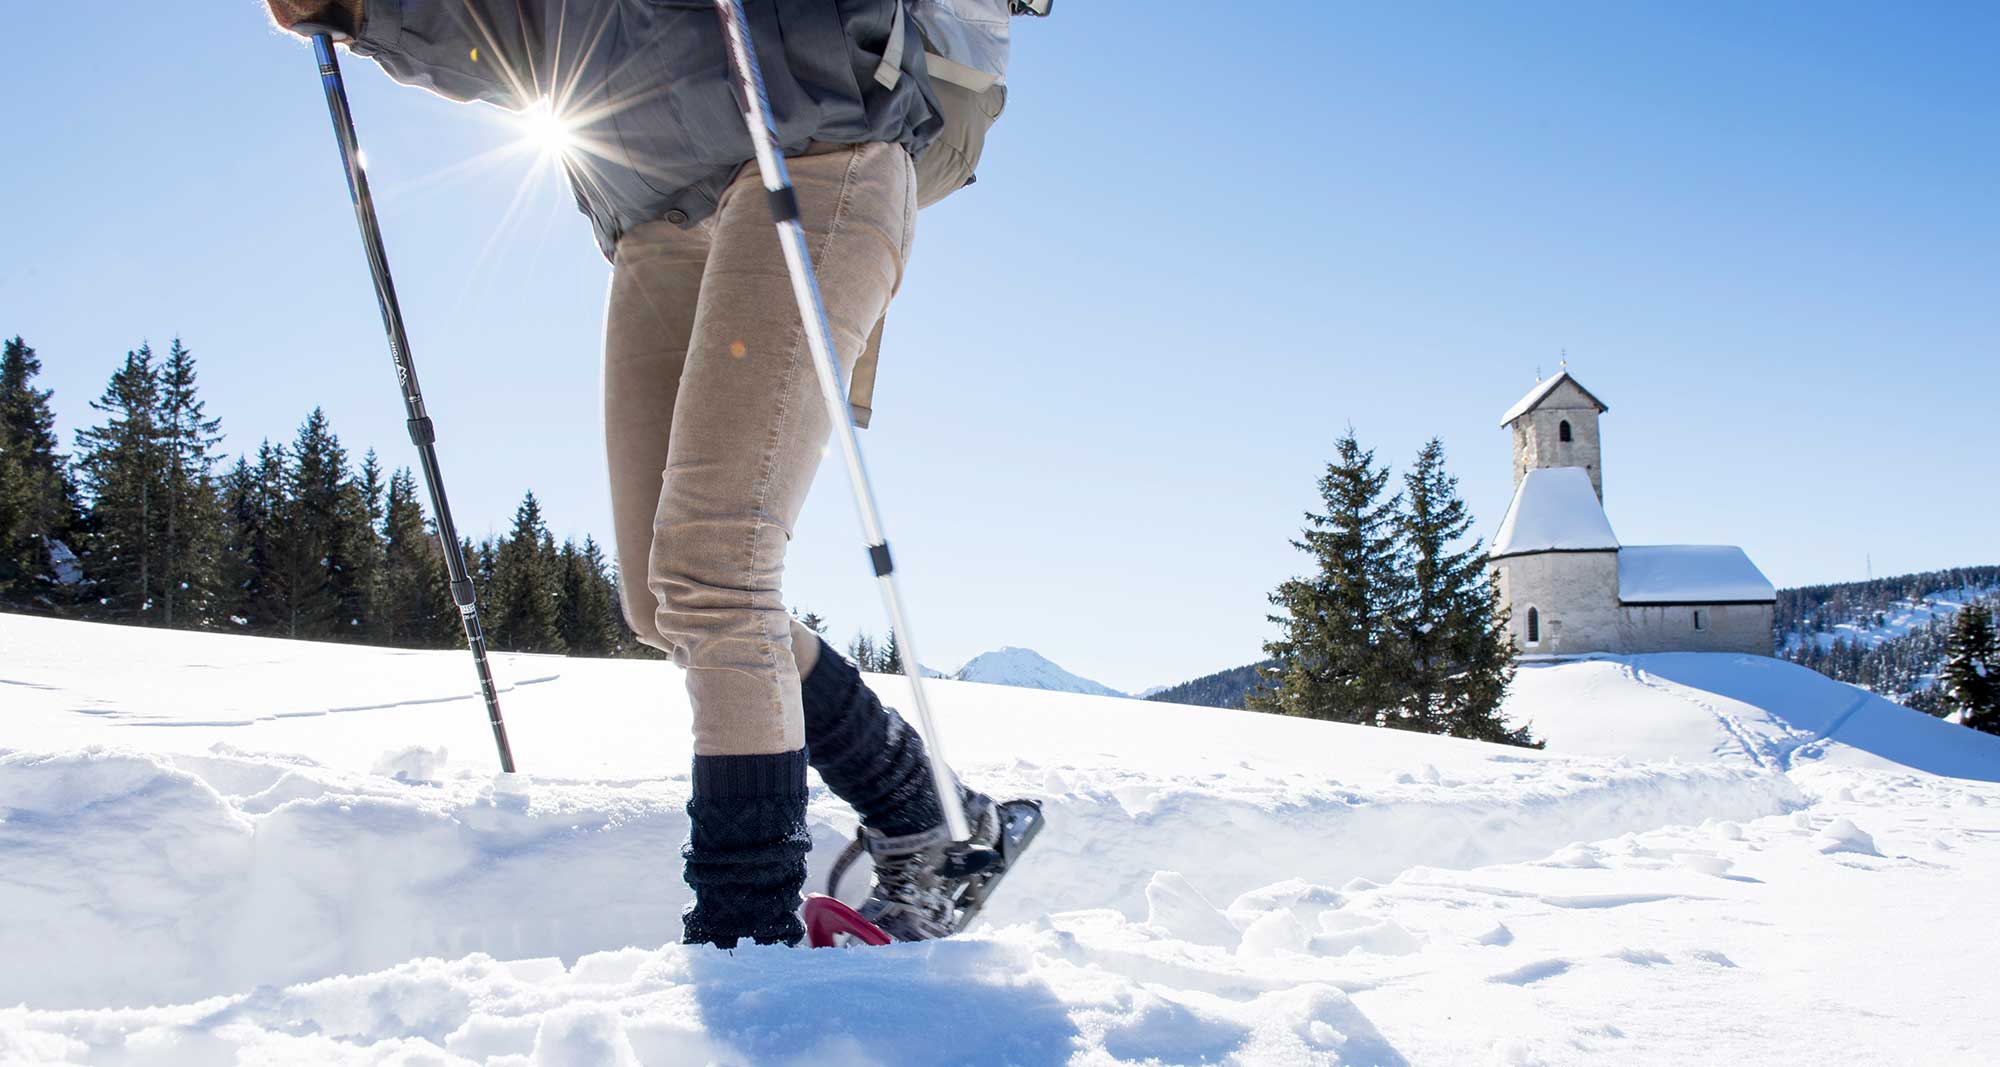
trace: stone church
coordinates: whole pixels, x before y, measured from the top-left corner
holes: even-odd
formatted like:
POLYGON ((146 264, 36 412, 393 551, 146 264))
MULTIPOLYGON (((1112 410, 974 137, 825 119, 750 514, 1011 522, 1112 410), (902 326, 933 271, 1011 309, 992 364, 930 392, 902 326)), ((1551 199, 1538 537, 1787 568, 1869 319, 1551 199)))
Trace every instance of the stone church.
POLYGON ((1771 654, 1775 589, 1743 551, 1735 546, 1683 545, 1633 546, 1619 543, 1603 508, 1602 454, 1599 417, 1609 409, 1566 371, 1540 383, 1503 415, 1502 426, 1512 430, 1515 493, 1490 549, 1488 561, 1504 604, 1510 609, 1512 634, 1523 656, 1695 651, 1771 654))

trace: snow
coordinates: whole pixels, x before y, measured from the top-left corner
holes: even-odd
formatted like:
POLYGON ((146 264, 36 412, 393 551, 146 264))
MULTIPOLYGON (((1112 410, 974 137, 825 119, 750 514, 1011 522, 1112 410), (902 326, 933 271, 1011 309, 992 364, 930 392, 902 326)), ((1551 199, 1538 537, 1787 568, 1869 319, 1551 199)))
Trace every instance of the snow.
POLYGON ((1032 650, 1010 646, 980 655, 969 661, 952 677, 956 680, 1089 695, 1123 697, 1127 694, 1069 672, 1032 650))
POLYGON ((1585 469, 1576 467, 1530 469, 1523 477, 1495 536, 1490 554, 1494 557, 1541 551, 1615 550, 1620 547, 1585 469))
POLYGON ((1600 413, 1609 410, 1605 406, 1573 379, 1566 370, 1554 377, 1541 381, 1525 395, 1503 415, 1500 425, 1505 428, 1536 407, 1561 384, 1566 381, 1571 382, 1597 405, 1600 413))
POLYGON ((1775 588, 1741 548, 1735 546, 1665 545, 1657 546, 1624 546, 1619 553, 1619 599, 1626 604, 1763 602, 1776 601, 1775 588))
MULTIPOLYGON (((1543 752, 1236 712, 938 681, 933 701, 963 776, 986 789, 1044 800, 1051 825, 974 932, 949 942, 846 952, 751 948, 729 953, 677 945, 688 709, 671 665, 496 656, 517 755, 532 775, 497 776, 464 654, 370 649, 0 617, 0 959, 0 1063, 1145 1065, 1980 1062, 1991 1034, 1979 998, 2000 934, 1969 901, 2000 875, 2000 744, 1787 664, 1759 657, 1679 654, 1523 667, 1509 708, 1551 741, 1543 752)), ((815 884, 855 822, 819 790, 810 807, 815 884)), ((899 678, 875 679, 892 704, 907 695, 899 678)))
POLYGON ((1865 690, 1772 657, 1713 653, 1663 653, 1623 657, 1598 657, 1562 664, 1523 664, 1508 697, 1509 714, 1533 722, 1537 736, 1548 736, 1552 748, 1575 754, 1752 767, 1785 772, 1821 763, 1896 773, 1916 771, 2000 783, 2000 740, 1911 710, 1865 690))

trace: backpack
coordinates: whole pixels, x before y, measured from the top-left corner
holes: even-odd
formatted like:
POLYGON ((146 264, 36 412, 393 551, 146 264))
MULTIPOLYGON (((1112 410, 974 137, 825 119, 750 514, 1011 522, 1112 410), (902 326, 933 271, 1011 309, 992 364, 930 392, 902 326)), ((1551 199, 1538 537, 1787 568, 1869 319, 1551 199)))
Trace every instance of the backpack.
MULTIPOLYGON (((874 77, 879 84, 893 89, 902 76, 900 62, 913 23, 924 46, 926 65, 944 123, 943 129, 916 163, 918 205, 926 208, 973 182, 988 131, 1004 109, 1007 91, 1004 78, 1010 47, 1010 13, 1047 16, 1054 0, 899 0, 884 58, 874 77)), ((872 419, 872 399, 885 323, 877 321, 848 381, 849 402, 856 425, 865 428, 872 419)))
POLYGON ((876 82, 892 89, 901 78, 900 62, 909 28, 913 24, 924 46, 926 65, 944 122, 942 131, 917 162, 918 204, 925 208, 973 182, 988 131, 1004 110, 1007 92, 1005 77, 1010 45, 1010 14, 1047 15, 1053 0, 902 0, 897 9, 882 65, 876 70, 876 82))

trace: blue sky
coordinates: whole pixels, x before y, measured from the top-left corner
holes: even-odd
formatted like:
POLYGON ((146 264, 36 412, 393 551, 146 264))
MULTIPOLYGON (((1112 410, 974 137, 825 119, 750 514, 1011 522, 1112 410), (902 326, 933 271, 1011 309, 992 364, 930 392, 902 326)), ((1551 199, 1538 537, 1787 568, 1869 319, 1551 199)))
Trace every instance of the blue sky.
MULTIPOLYGON (((974 188, 923 214, 907 283, 892 315, 868 451, 927 661, 945 668, 999 644, 1022 644, 1120 689, 1180 680, 1257 657, 1269 589, 1303 565, 1288 543, 1344 426, 1400 467, 1429 435, 1442 435, 1484 536, 1497 525, 1511 488, 1501 412, 1559 359, 1612 407, 1604 422, 1607 510, 1626 542, 1738 542, 1781 585, 2000 559, 1992 446, 2000 327, 2000 9, 1974 4, 1587 5, 1093 4, 1071 0, 1046 22, 1018 23, 1012 98, 974 188)), ((185 337, 232 450, 286 437, 317 403, 356 453, 372 444, 394 465, 412 458, 308 50, 268 30, 251 0, 177 8, 174 26, 106 15, 102 5, 36 4, 12 13, 0 81, 0 330, 39 347, 67 438, 126 348, 185 337)), ((433 99, 350 61, 350 87, 455 506, 468 533, 500 531, 525 488, 541 495, 558 536, 609 533, 598 424, 599 344, 607 269, 569 195, 524 153, 466 167, 517 136, 500 112, 433 99)), ((882 626, 843 480, 825 469, 791 554, 789 599, 832 618, 838 636, 882 626)))

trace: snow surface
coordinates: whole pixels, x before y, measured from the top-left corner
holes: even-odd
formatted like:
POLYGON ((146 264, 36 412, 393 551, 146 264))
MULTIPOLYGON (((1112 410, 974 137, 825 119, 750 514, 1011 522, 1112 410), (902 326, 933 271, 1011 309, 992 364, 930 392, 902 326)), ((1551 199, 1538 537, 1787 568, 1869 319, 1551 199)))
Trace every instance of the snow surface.
POLYGON ((1620 601, 1627 604, 1703 602, 1776 601, 1775 588, 1739 546, 1690 545, 1664 545, 1656 546, 1625 546, 1620 549, 1618 563, 1620 601))
MULTIPOLYGON (((1542 752, 1245 713, 939 681, 933 698, 960 772, 983 789, 1045 800, 1051 826, 974 932, 949 942, 846 952, 677 946, 688 713, 672 666, 498 656, 516 752, 530 775, 498 776, 464 657, 0 617, 0 1005, 0 1063, 187 1064, 1163 1064, 1978 1063, 1991 1049, 1984 995, 2000 934, 1978 901, 2000 871, 2000 745, 1769 658, 1684 653, 1524 667, 1509 706, 1552 743, 1542 752)), ((816 880, 855 822, 818 790, 810 811, 816 880)), ((891 703, 906 695, 898 678, 875 679, 891 703)))
POLYGON ((1585 469, 1580 467, 1537 468, 1526 473, 1519 485, 1494 539, 1490 555, 1497 556, 1552 550, 1614 550, 1620 547, 1585 469))
POLYGON ((1089 695, 1123 697, 1127 694, 1069 672, 1033 650, 1009 646, 976 657, 968 662, 953 676, 956 680, 1089 695))

